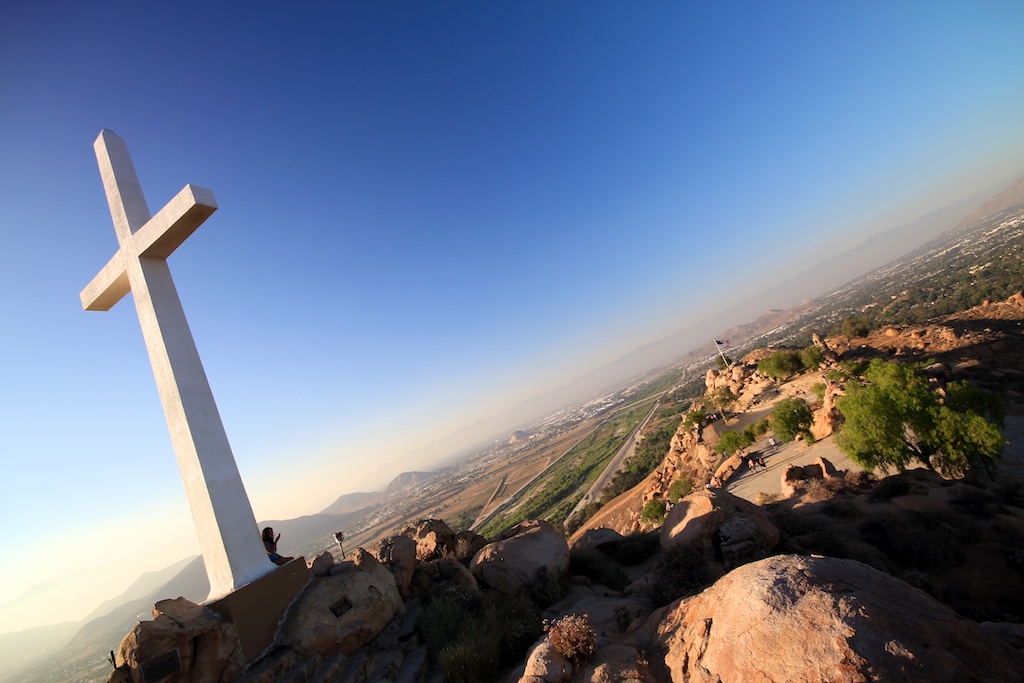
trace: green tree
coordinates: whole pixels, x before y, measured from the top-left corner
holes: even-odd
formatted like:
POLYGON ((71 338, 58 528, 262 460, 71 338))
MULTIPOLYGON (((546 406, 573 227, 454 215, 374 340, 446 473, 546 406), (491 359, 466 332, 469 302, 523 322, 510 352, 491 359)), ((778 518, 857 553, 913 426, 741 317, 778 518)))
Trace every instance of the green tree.
POLYGON ((727 455, 731 455, 740 449, 749 447, 754 441, 746 431, 723 431, 715 447, 715 451, 727 455))
POLYGON ((812 344, 799 352, 801 362, 804 368, 809 369, 817 369, 824 361, 824 355, 821 349, 817 346, 812 344))
POLYGON ((866 386, 848 386, 847 395, 836 403, 846 421, 836 439, 837 446, 868 471, 880 466, 892 466, 901 471, 916 461, 930 468, 937 468, 949 476, 958 476, 975 464, 989 465, 1000 456, 1005 442, 996 423, 1001 414, 998 398, 966 385, 951 382, 945 405, 930 386, 926 377, 921 371, 911 366, 874 359, 865 372, 866 386))
POLYGON ((810 427, 813 422, 813 413, 805 400, 798 398, 788 398, 778 402, 770 417, 770 423, 775 435, 783 441, 793 440, 798 434, 802 434, 807 441, 813 441, 813 437, 810 432, 810 427))
POLYGON ((757 367, 758 371, 778 381, 803 370, 804 366, 799 353, 792 351, 780 351, 759 361, 757 367))
POLYGON ((711 392, 706 395, 706 402, 720 411, 724 412, 737 401, 737 397, 729 387, 720 387, 711 392))
POLYGON ((683 420, 683 424, 686 429, 689 430, 703 425, 706 417, 705 412, 701 409, 693 409, 688 412, 683 420))
POLYGON ((851 316, 843 319, 841 331, 843 335, 851 339, 866 336, 870 330, 870 322, 865 316, 851 316))

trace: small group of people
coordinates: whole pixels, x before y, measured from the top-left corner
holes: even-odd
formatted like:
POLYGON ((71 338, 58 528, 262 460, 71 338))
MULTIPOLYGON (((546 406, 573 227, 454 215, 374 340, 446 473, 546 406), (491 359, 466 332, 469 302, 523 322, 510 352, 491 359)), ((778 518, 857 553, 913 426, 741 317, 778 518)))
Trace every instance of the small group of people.
POLYGON ((758 467, 763 471, 767 471, 766 463, 763 454, 759 452, 753 452, 751 453, 743 454, 742 457, 744 463, 751 472, 756 472, 758 467))

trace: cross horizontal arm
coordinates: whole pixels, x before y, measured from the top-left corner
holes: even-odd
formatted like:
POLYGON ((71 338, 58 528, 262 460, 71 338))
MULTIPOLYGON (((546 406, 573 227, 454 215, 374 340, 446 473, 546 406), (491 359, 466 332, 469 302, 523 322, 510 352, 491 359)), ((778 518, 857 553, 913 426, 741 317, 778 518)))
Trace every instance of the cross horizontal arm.
POLYGON ((107 311, 131 290, 124 260, 126 251, 142 257, 165 259, 193 233, 218 207, 211 190, 187 184, 170 202, 130 237, 130 245, 124 245, 80 294, 83 309, 93 311, 107 311))
POLYGON ((133 235, 135 249, 139 256, 150 258, 166 258, 179 246, 218 208, 211 190, 191 185, 187 185, 154 216, 133 235))
POLYGON ((91 311, 108 311, 130 291, 129 279, 124 263, 122 251, 118 251, 85 288, 80 293, 83 309, 91 311))

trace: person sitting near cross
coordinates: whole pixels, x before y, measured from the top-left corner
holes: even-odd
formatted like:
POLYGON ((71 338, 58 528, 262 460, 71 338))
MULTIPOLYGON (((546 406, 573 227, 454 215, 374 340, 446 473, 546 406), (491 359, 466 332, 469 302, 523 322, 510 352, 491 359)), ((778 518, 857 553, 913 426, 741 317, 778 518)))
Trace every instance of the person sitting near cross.
POLYGON ((270 560, 277 565, 282 565, 294 559, 293 557, 283 557, 277 553, 277 544, 280 539, 280 532, 274 537, 273 527, 265 527, 262 532, 262 538, 265 548, 270 560))

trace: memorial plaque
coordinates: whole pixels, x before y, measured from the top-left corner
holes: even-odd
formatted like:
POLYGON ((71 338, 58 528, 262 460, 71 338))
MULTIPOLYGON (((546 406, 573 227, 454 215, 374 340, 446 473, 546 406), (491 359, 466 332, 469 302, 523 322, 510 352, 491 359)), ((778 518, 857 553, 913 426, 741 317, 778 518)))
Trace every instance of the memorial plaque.
POLYGON ((336 618, 339 618, 353 608, 352 603, 346 598, 342 598, 341 600, 330 606, 330 610, 336 618))
POLYGON ((177 647, 171 651, 157 657, 142 665, 141 667, 143 679, 146 683, 154 683, 182 670, 181 664, 177 647))

